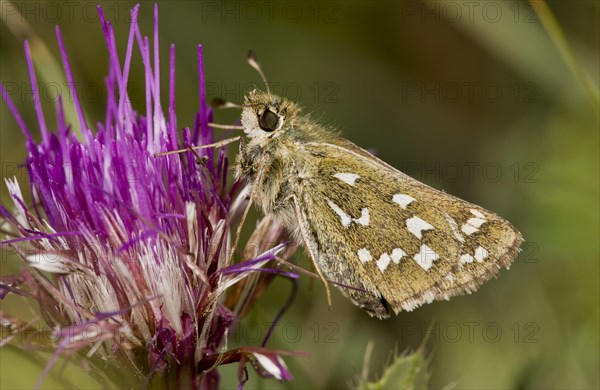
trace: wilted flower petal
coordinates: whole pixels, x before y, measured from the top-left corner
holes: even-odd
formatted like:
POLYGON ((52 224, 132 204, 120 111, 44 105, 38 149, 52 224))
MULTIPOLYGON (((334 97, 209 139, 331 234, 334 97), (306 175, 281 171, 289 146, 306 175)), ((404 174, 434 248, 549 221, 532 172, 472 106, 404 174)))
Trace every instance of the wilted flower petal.
POLYGON ((256 358, 258 362, 266 372, 274 377, 279 380, 291 380, 292 377, 285 363, 281 357, 277 355, 266 355, 259 353, 253 353, 254 357, 256 358))

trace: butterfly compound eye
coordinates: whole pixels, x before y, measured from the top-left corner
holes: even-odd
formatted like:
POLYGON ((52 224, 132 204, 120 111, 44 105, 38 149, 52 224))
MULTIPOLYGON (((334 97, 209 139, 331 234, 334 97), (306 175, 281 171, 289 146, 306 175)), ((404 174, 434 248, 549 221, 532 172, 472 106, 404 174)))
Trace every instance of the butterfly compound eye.
POLYGON ((259 125, 263 131, 271 132, 277 129, 279 119, 277 115, 274 113, 268 110, 267 110, 260 116, 259 121, 259 125))

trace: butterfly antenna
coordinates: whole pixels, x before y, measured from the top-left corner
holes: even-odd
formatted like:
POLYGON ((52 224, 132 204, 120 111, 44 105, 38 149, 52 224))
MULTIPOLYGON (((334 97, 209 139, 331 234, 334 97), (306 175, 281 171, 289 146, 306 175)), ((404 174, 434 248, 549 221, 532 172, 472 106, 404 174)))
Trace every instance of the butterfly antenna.
POLYGON ((241 139, 240 135, 232 138, 225 139, 214 143, 197 146, 192 146, 188 145, 186 148, 156 153, 154 155, 155 158, 167 155, 178 154, 190 151, 201 150, 199 149, 217 148, 222 147, 229 144, 237 141, 241 139))
POLYGON ((270 93, 270 90, 269 85, 266 78, 256 57, 255 53, 251 50, 250 49, 247 56, 247 60, 250 66, 254 68, 259 74, 260 75, 268 93, 270 93))

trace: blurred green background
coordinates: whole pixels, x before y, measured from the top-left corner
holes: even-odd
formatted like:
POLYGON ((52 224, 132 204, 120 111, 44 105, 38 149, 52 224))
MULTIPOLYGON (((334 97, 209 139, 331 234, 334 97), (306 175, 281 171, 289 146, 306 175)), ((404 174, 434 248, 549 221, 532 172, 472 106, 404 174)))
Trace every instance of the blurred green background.
MULTIPOLYGON (((497 212, 518 227, 527 241, 515 265, 472 295, 435 303, 385 321, 370 318, 335 292, 333 310, 328 311, 322 284, 301 278, 299 296, 274 333, 270 347, 308 352, 310 356, 285 358, 295 378, 290 384, 260 379, 252 371, 246 388, 344 388, 361 372, 367 342, 375 342, 368 373, 374 380, 396 352, 417 347, 427 335, 432 388, 599 388, 599 147, 598 102, 588 91, 598 91, 600 31, 600 1, 547 2, 563 32, 576 67, 591 78, 586 82, 573 71, 527 1, 473 1, 423 2, 409 1, 265 2, 159 1, 163 91, 167 88, 168 45, 175 43, 177 51, 177 113, 179 126, 191 125, 198 106, 196 43, 203 43, 208 95, 240 102, 248 90, 261 84, 257 74, 244 62, 247 49, 255 49, 275 93, 287 95, 341 130, 344 136, 419 180, 497 212)), ((23 34, 35 33, 58 60, 59 56, 53 28, 60 24, 88 119, 103 120, 105 91, 101 88, 107 68, 107 53, 93 2, 3 2, 0 45, 0 76, 31 129, 37 129, 22 47, 23 34), (25 21, 32 31, 21 29, 25 21)), ((230 340, 231 345, 259 345, 277 311, 287 298, 289 282, 278 279, 230 340)), ((0 157, 4 178, 16 175, 25 189, 26 173, 15 164, 25 159, 24 138, 4 105, 0 106, 0 157)), ((12 347, 0 349, 0 388, 31 388, 43 370, 12 347)), ((67 91, 37 46, 34 57, 50 75, 47 80, 38 72, 47 122, 55 123, 51 104, 57 90, 67 91)), ((102 2, 107 17, 114 22, 120 53, 124 53, 129 25, 128 14, 133 2, 102 2)), ((144 111, 142 62, 135 56, 130 78, 133 106, 144 111)), ((0 302, 0 310, 20 318, 32 318, 32 310, 13 298, 0 302)), ((93 388, 99 385, 80 371, 67 367, 65 372, 80 388, 93 388)), ((152 3, 143 3, 139 15, 143 34, 151 34, 152 3)), ((224 387, 236 388, 237 366, 222 367, 224 387)), ((19 265, 16 258, 3 254, 1 274, 13 273, 19 265)), ((237 118, 233 110, 216 113, 216 121, 227 124, 237 118)), ((61 386, 52 377, 42 387, 61 386)), ((2 185, 1 200, 7 205, 7 191, 2 185)), ((299 264, 310 267, 305 258, 299 264)))

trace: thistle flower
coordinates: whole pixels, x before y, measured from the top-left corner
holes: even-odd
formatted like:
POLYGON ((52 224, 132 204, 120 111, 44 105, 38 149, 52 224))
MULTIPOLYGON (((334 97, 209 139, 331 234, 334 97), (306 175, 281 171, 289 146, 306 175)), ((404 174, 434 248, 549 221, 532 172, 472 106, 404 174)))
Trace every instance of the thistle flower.
POLYGON ((279 353, 257 345, 227 350, 226 334, 250 308, 277 272, 293 280, 297 275, 281 271, 273 261, 276 255, 290 256, 294 250, 283 244, 269 246, 284 239, 283 228, 268 217, 261 220, 246 246, 241 263, 231 265, 232 225, 238 222, 247 203, 248 191, 239 183, 227 186, 228 161, 224 150, 205 149, 155 158, 155 153, 213 142, 213 135, 208 125, 213 114, 206 104, 201 45, 197 46, 201 104, 192 128, 184 127, 180 140, 175 108, 175 47, 171 44, 167 115, 162 113, 159 69, 158 10, 154 8, 153 43, 141 34, 137 23, 138 5, 131 10, 131 24, 124 60, 118 56, 113 29, 99 6, 100 21, 109 52, 106 118, 93 130, 86 120, 74 87, 73 78, 60 30, 56 28, 60 52, 78 118, 78 124, 65 124, 62 99, 57 101, 57 132, 50 132, 41 107, 35 73, 27 41, 24 46, 41 138, 38 143, 18 112, 4 87, 0 85, 3 98, 26 138, 27 161, 32 201, 25 200, 16 179, 4 178, 15 209, 0 204, 1 229, 6 236, 1 245, 11 247, 23 261, 20 273, 0 279, 0 299, 12 293, 37 302, 41 317, 51 329, 52 337, 31 337, 40 330, 0 311, 3 333, 2 345, 13 341, 32 351, 34 347, 55 352, 39 382, 43 380, 60 355, 83 356, 93 367, 108 373, 104 379, 118 385, 140 386, 162 377, 171 387, 212 388, 219 386, 218 365, 240 361, 241 385, 245 379, 245 363, 251 363, 260 375, 281 380, 292 379, 279 353), (140 50, 145 72, 145 114, 136 113, 129 101, 127 89, 133 50, 140 50), (81 140, 74 135, 75 129, 81 133, 81 140))

